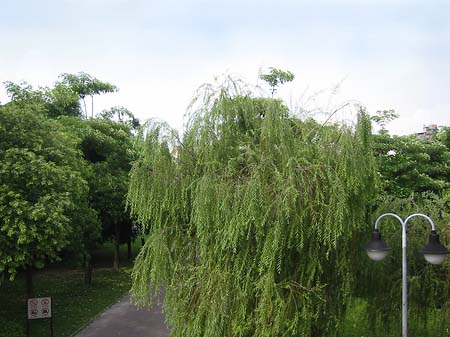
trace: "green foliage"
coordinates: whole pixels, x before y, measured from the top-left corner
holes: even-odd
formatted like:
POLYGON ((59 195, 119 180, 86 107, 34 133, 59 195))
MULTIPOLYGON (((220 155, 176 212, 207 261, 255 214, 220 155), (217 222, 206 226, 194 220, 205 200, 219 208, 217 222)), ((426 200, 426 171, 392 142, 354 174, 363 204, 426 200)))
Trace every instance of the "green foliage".
POLYGON ((44 102, 42 90, 34 90, 32 86, 26 82, 22 82, 18 84, 8 81, 4 82, 7 94, 11 99, 14 103, 21 105, 28 105, 33 108, 37 105, 43 105, 44 102))
POLYGON ((70 216, 88 189, 80 171, 80 153, 76 150, 74 140, 65 133, 56 121, 46 119, 38 110, 31 110, 30 106, 25 110, 15 105, 0 106, 0 258, 0 273, 7 273, 13 279, 18 269, 31 265, 42 267, 47 260, 54 260, 58 258, 58 253, 68 242, 73 229, 70 216))
MULTIPOLYGON (((373 217, 390 211, 404 217, 417 212, 424 213, 432 217, 436 222, 444 245, 448 246, 450 242, 449 224, 450 220, 449 186, 450 170, 450 152, 447 144, 447 133, 445 129, 432 141, 419 140, 415 135, 396 137, 389 136, 385 130, 385 124, 396 117, 391 110, 379 113, 380 120, 375 120, 383 127, 379 135, 373 135, 375 154, 377 158, 382 191, 379 196, 373 217)), ((386 220, 379 226, 383 236, 392 249, 388 258, 381 263, 374 263, 362 255, 357 275, 361 285, 354 295, 363 299, 363 305, 358 306, 358 316, 366 332, 371 331, 370 336, 376 337, 399 336, 401 331, 401 228, 396 221, 386 220)), ((408 229, 409 306, 410 332, 418 336, 444 336, 450 325, 450 310, 448 278, 450 267, 448 261, 442 266, 433 266, 426 263, 422 255, 418 253, 427 241, 430 228, 428 223, 414 220, 408 229)), ((367 229, 367 233, 372 231, 374 217, 367 229)))
MULTIPOLYGON (((10 102, 0 108, 5 111, 2 121, 1 148, 3 152, 2 180, 9 182, 2 187, 6 190, 21 190, 18 195, 9 195, 10 199, 5 196, 3 211, 11 217, 17 216, 13 207, 21 208, 20 213, 27 219, 21 219, 25 227, 37 226, 44 221, 50 222, 47 229, 42 225, 43 235, 51 230, 52 225, 56 226, 54 234, 59 240, 50 235, 48 240, 57 242, 53 246, 39 247, 37 256, 32 252, 39 239, 22 229, 21 235, 28 239, 14 238, 8 241, 8 245, 24 252, 13 266, 8 260, 1 269, 1 273, 9 264, 12 277, 17 269, 34 263, 41 267, 47 259, 53 260, 60 255, 59 251, 65 247, 63 256, 89 265, 91 251, 100 239, 101 223, 106 237, 113 223, 120 223, 124 230, 123 239, 131 236, 131 220, 125 208, 125 197, 132 153, 131 128, 136 128, 140 122, 126 108, 114 108, 104 113, 101 119, 89 121, 80 119, 82 112, 79 101, 87 96, 116 91, 116 87, 84 73, 74 74, 62 74, 53 87, 41 87, 35 89, 25 82, 18 84, 10 82, 5 83, 10 102), (27 202, 12 203, 11 198, 22 198, 27 202), (17 240, 24 240, 25 248, 13 244, 17 240), (45 249, 49 250, 49 254, 39 253, 45 249), (110 119, 118 117, 119 123, 110 119), (39 206, 39 213, 32 209, 39 206)), ((5 223, 2 228, 10 236, 22 225, 5 223)), ((42 237, 43 244, 48 242, 42 237)))
MULTIPOLYGON (((398 308, 394 309, 395 315, 391 315, 388 319, 384 319, 384 315, 369 315, 367 310, 369 309, 366 301, 359 298, 356 298, 347 309, 347 314, 342 326, 339 336, 348 337, 359 337, 363 336, 374 337, 395 337, 401 335, 401 318, 399 315, 398 308), (376 322, 372 321, 375 316, 376 322)), ((409 336, 438 336, 442 337, 450 335, 449 323, 447 318, 448 314, 444 311, 440 309, 421 308, 421 311, 411 318, 408 325, 409 336)), ((400 296, 396 293, 397 297, 391 299, 391 303, 395 301, 401 302, 400 296)))
POLYGON ((93 119, 86 122, 87 131, 82 145, 85 157, 90 161, 94 171, 94 179, 91 183, 92 201, 96 209, 100 212, 104 228, 104 231, 115 222, 129 222, 129 215, 125 208, 125 203, 128 186, 128 175, 131 167, 132 149, 130 126, 105 119, 93 119))
MULTIPOLYGON (((24 108, 32 108, 37 106, 41 106, 41 112, 52 118, 63 116, 74 116, 81 117, 83 112, 79 103, 80 98, 84 105, 84 113, 87 118, 88 112, 85 99, 87 96, 91 97, 92 106, 91 107, 91 117, 94 117, 93 96, 101 94, 116 92, 118 88, 110 83, 102 81, 86 73, 81 72, 77 74, 69 74, 65 73, 60 75, 58 80, 53 87, 40 87, 35 90, 32 86, 25 82, 18 84, 8 81, 4 83, 7 93, 11 100, 12 104, 18 105, 24 108)), ((127 116, 130 117, 130 112, 123 108, 123 111, 127 111, 127 116)))
POLYGON ((284 84, 284 83, 293 81, 295 76, 292 72, 288 71, 284 71, 276 68, 270 67, 270 72, 267 74, 260 74, 259 77, 270 85, 272 97, 276 90, 278 86, 284 84))
POLYGON ((378 124, 381 128, 379 132, 381 134, 387 134, 388 132, 386 128, 387 124, 395 119, 399 117, 399 115, 392 109, 388 109, 390 110, 380 110, 376 112, 376 115, 372 116, 371 115, 371 120, 378 124))
POLYGON ((75 75, 67 73, 60 75, 61 83, 71 88, 82 98, 95 95, 114 92, 117 91, 117 87, 107 82, 103 82, 92 76, 86 73, 81 72, 75 75))
POLYGON ((400 197, 409 197, 412 193, 433 192, 438 194, 450 188, 449 177, 450 179, 450 150, 441 141, 427 141, 421 140, 414 136, 410 136, 392 137, 386 134, 374 135, 374 148, 375 154, 378 160, 378 165, 384 191, 388 195, 400 197))
POLYGON ((133 151, 131 128, 129 124, 116 122, 106 118, 99 118, 90 120, 66 119, 64 123, 80 138, 80 147, 91 173, 87 178, 89 186, 89 197, 91 207, 96 210, 102 224, 103 239, 110 239, 113 232, 113 228, 116 223, 120 226, 123 233, 122 239, 128 238, 131 230, 131 221, 129 213, 125 207, 126 195, 128 188, 128 176, 131 166, 131 162, 134 156, 133 151))
POLYGON ((53 118, 61 116, 72 116, 81 117, 81 111, 79 103, 79 99, 77 94, 72 88, 65 86, 60 83, 56 83, 54 87, 50 89, 47 89, 46 94, 48 98, 49 104, 47 104, 47 112, 48 116, 53 118))
POLYGON ((88 114, 85 99, 86 96, 90 96, 92 105, 91 110, 91 117, 94 117, 94 109, 93 96, 96 95, 115 92, 119 89, 114 85, 107 82, 102 81, 84 72, 81 72, 77 74, 73 74, 65 73, 60 75, 60 79, 59 86, 66 88, 70 88, 71 91, 75 92, 78 96, 84 103, 84 108, 86 116, 87 118, 88 114))
POLYGON ((38 107, 40 107, 40 112, 45 114, 49 117, 53 118, 61 116, 81 116, 81 112, 78 101, 80 97, 71 88, 58 83, 52 88, 43 87, 34 90, 32 86, 25 82, 18 84, 11 82, 5 82, 5 85, 8 95, 11 99, 11 104, 21 107, 23 109, 29 109, 34 110, 38 107))
POLYGON ((111 109, 105 110, 100 113, 100 117, 106 119, 112 120, 116 120, 120 123, 123 123, 128 125, 134 130, 135 130, 140 127, 140 123, 139 121, 134 115, 131 111, 126 108, 122 107, 112 107, 111 109))
POLYGON ((312 120, 302 121, 290 116, 288 109, 278 100, 245 96, 231 96, 225 87, 219 92, 193 113, 181 144, 174 132, 159 124, 149 124, 138 145, 140 156, 132 168, 128 202, 132 212, 144 228, 150 229, 150 235, 136 262, 132 276, 134 299, 141 304, 148 304, 159 289, 166 287, 165 304, 166 316, 175 337, 272 336, 334 336, 356 283, 354 266, 357 255, 353 237, 365 230, 366 205, 372 200, 376 165, 370 154, 370 120, 362 112, 355 130, 345 126, 318 124, 312 120))

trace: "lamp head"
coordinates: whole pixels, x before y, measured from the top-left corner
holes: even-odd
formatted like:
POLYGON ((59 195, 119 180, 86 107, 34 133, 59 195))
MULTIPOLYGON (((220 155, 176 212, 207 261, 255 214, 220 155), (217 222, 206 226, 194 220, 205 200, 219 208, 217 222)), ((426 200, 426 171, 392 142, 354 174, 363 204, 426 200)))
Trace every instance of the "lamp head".
POLYGON ((367 246, 366 247, 366 251, 370 259, 374 260, 375 261, 380 261, 382 260, 387 256, 389 249, 386 243, 382 240, 380 232, 376 228, 372 234, 371 239, 367 246))
POLYGON ((422 253, 427 261, 432 264, 442 264, 446 257, 446 255, 450 253, 450 251, 440 243, 439 236, 434 229, 432 230, 429 236, 429 241, 420 252, 422 253))

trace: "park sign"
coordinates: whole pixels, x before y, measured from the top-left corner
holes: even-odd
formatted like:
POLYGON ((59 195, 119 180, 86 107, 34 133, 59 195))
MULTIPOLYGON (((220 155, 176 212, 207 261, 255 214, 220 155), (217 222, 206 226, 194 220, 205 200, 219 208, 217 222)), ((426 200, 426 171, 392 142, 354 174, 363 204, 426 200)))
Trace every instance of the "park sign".
POLYGON ((26 332, 26 337, 30 337, 30 320, 39 319, 44 319, 49 318, 50 322, 50 336, 52 337, 54 336, 53 331, 52 305, 51 297, 44 297, 40 298, 27 298, 27 309, 26 332))
POLYGON ((51 303, 51 297, 44 297, 42 298, 29 298, 28 301, 28 319, 52 318, 51 303))

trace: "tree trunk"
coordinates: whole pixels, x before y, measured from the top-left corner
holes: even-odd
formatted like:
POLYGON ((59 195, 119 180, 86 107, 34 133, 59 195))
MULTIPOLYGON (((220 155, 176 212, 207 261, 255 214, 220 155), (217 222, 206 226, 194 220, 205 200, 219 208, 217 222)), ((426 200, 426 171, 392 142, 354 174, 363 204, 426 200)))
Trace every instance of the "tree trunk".
POLYGON ((113 270, 118 271, 119 269, 119 252, 120 236, 119 225, 120 224, 116 223, 114 225, 115 232, 114 237, 114 246, 115 244, 114 251, 114 255, 113 270))
POLYGON ((144 236, 142 234, 141 239, 141 246, 144 246, 145 242, 144 236))
POLYGON ((93 95, 91 95, 91 118, 94 118, 94 108, 93 95))
POLYGON ((127 241, 127 258, 129 261, 132 257, 132 253, 131 236, 130 236, 127 241))
POLYGON ((34 294, 33 287, 33 269, 32 265, 31 265, 26 268, 26 286, 27 298, 33 298, 33 292, 34 294))
POLYGON ((88 118, 88 113, 85 99, 86 98, 82 97, 84 107, 86 118, 87 120, 88 118))
POLYGON ((90 254, 86 257, 85 262, 85 274, 84 281, 86 286, 90 286, 92 282, 92 278, 93 266, 92 256, 90 254))

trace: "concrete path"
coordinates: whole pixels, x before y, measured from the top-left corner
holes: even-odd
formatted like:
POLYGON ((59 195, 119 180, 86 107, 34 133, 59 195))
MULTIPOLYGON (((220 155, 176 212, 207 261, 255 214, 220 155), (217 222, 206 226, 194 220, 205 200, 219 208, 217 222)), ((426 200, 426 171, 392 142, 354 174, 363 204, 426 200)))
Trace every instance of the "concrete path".
POLYGON ((151 310, 142 309, 138 309, 130 303, 130 297, 129 294, 103 313, 75 337, 165 337, 169 336, 169 330, 164 322, 164 316, 160 308, 155 304, 151 310))

